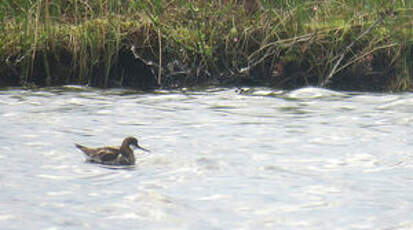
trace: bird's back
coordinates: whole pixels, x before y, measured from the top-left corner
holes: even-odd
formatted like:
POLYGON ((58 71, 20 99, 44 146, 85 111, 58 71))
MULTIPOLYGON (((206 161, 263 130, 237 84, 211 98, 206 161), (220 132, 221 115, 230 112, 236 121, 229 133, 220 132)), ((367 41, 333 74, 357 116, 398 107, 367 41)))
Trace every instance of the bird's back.
POLYGON ((112 147, 92 148, 90 148, 77 144, 74 145, 78 148, 83 152, 89 157, 92 159, 90 160, 105 161, 112 161, 116 159, 120 153, 120 151, 118 148, 112 147))

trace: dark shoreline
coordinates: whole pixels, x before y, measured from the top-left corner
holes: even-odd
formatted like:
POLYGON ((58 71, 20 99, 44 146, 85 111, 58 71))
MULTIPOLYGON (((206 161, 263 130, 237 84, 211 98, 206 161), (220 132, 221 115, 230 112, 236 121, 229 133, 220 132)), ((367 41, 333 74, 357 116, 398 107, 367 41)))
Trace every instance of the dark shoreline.
MULTIPOLYGON (((141 90, 164 89, 171 89, 193 87, 207 87, 211 86, 222 87, 235 86, 239 87, 248 86, 261 86, 282 89, 294 89, 309 86, 321 87, 318 83, 318 77, 313 73, 306 73, 306 69, 300 67, 296 67, 294 63, 290 63, 285 69, 283 73, 269 74, 267 70, 255 70, 248 74, 240 74, 236 76, 226 77, 224 73, 214 73, 218 76, 211 76, 204 73, 194 77, 196 69, 185 70, 180 74, 162 75, 162 82, 160 86, 157 82, 156 70, 142 62, 131 57, 121 57, 125 62, 119 63, 115 63, 116 67, 109 76, 107 86, 103 87, 102 82, 103 67, 94 71, 96 74, 87 81, 80 81, 72 77, 66 78, 71 66, 65 66, 65 63, 53 63, 53 61, 49 61, 50 65, 54 67, 49 70, 51 76, 49 81, 41 62, 37 64, 29 82, 25 82, 19 74, 19 70, 7 70, 0 73, 0 87, 11 87, 22 86, 28 88, 32 88, 50 86, 58 86, 70 84, 81 85, 88 85, 94 87, 105 88, 128 88, 141 90), (135 61, 135 64, 129 64, 135 61), (121 77, 119 73, 123 73, 121 77)), ((353 91, 370 91, 374 92, 393 91, 391 87, 392 82, 397 78, 397 69, 386 70, 386 67, 382 68, 377 64, 376 70, 371 68, 372 63, 363 63, 358 66, 353 66, 350 70, 342 72, 335 77, 325 88, 336 90, 353 91), (368 72, 364 70, 370 68, 368 72)), ((413 85, 412 85, 401 91, 413 91, 413 85)), ((379 62, 385 62, 385 59, 379 62)))

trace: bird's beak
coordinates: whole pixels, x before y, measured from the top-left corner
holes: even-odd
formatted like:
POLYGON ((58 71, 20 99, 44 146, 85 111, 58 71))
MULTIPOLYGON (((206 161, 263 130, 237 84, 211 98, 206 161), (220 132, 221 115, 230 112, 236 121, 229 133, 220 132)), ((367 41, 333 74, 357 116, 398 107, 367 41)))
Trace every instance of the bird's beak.
POLYGON ((151 151, 142 147, 138 145, 135 146, 135 147, 142 150, 147 152, 151 152, 151 151))

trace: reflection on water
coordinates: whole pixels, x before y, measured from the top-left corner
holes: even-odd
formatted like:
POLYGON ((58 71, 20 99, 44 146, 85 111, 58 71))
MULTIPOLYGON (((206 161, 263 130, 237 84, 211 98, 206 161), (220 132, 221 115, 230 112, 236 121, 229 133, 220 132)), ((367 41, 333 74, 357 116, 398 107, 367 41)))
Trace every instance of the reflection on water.
POLYGON ((411 229, 413 208, 413 94, 381 94, 336 92, 323 89, 307 88, 291 91, 281 91, 259 88, 240 94, 234 89, 209 89, 197 91, 161 91, 146 93, 124 90, 101 90, 71 86, 32 91, 13 89, 0 91, 0 206, 0 225, 12 229, 75 229, 226 229, 411 229), (112 167, 86 163, 82 154, 74 147, 73 142, 89 146, 116 145, 127 135, 137 136, 142 144, 152 150, 152 154, 137 152, 137 164, 132 167, 112 167))

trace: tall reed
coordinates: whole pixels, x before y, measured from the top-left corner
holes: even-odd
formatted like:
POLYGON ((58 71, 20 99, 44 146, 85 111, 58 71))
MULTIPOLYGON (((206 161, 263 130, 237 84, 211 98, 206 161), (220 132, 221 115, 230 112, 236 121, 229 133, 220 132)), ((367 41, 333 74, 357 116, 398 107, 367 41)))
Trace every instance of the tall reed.
MULTIPOLYGON (((298 86, 308 84, 329 86, 348 78, 351 82, 351 75, 379 76, 391 90, 401 90, 412 89, 413 1, 396 0, 392 1, 376 0, 357 1, 353 0, 313 0, 261 0, 262 7, 250 12, 242 5, 244 1, 214 0, 95 0, 91 1, 25 0, 5 0, 0 2, 0 20, 3 25, 0 29, 0 74, 19 78, 21 84, 51 85, 65 83, 80 83, 103 87, 108 87, 114 84, 120 72, 124 73, 129 67, 119 62, 133 54, 136 59, 127 65, 143 65, 150 68, 159 86, 185 85, 211 81, 217 82, 262 81, 276 87, 290 84, 298 86), (131 47, 136 48, 132 53, 131 47)), ((139 73, 132 73, 139 80, 139 73)))

